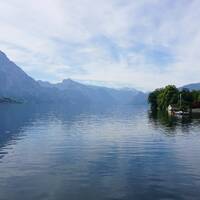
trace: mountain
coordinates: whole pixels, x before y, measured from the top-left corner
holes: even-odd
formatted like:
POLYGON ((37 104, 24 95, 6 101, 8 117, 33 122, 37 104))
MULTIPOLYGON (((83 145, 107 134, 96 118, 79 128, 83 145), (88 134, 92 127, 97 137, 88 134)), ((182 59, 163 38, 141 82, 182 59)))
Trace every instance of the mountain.
POLYGON ((143 93, 134 89, 122 88, 124 89, 115 89, 97 86, 85 85, 69 79, 64 80, 60 83, 54 84, 48 82, 42 81, 36 81, 25 73, 24 71, 13 62, 0 50, 0 98, 5 98, 3 97, 14 99, 21 101, 34 102, 58 102, 74 104, 87 104, 91 103, 102 104, 140 104, 146 102, 146 94, 143 93))
POLYGON ((180 88, 186 88, 190 90, 200 90, 200 83, 194 83, 186 85, 185 85, 180 88))
POLYGON ((41 81, 37 81, 41 86, 49 88, 56 88, 66 93, 70 96, 77 97, 81 95, 87 99, 89 99, 90 103, 97 103, 106 104, 110 103, 121 104, 142 104, 146 103, 147 97, 145 93, 138 91, 134 89, 127 88, 117 89, 110 88, 98 86, 88 85, 82 84, 78 82, 74 81, 70 79, 66 79, 61 82, 62 83, 52 84, 48 82, 41 81))
POLYGON ((68 102, 68 99, 69 100, 65 94, 61 93, 58 89, 52 88, 46 89, 48 88, 43 87, 36 81, 25 73, 21 68, 17 66, 14 62, 10 61, 8 57, 1 50, 0 53, 0 97, 9 97, 20 101, 21 102, 52 102, 61 101, 68 102))
POLYGON ((40 86, 35 80, 30 77, 21 69, 14 63, 8 59, 6 55, 2 52, 0 50, 0 92, 1 96, 11 97, 14 96, 12 97, 18 96, 16 97, 22 98, 25 96, 29 98, 35 97, 38 95, 38 91, 40 87, 40 86))

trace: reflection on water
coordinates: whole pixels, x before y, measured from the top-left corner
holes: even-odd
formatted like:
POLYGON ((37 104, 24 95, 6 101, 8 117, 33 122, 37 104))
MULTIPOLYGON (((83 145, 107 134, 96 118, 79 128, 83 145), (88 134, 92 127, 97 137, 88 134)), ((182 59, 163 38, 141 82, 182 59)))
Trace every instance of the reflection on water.
POLYGON ((167 134, 172 133, 176 133, 177 129, 182 129, 182 133, 190 132, 190 129, 194 128, 197 124, 197 128, 199 128, 200 120, 200 116, 199 114, 195 114, 182 116, 178 116, 170 115, 166 112, 158 111, 149 111, 148 116, 150 121, 154 127, 159 129, 160 128, 165 129, 167 134))
POLYGON ((170 117, 162 113, 150 113, 145 106, 102 107, 98 106, 70 107, 59 105, 0 105, 0 199, 21 199, 54 199, 58 200, 67 199, 143 199, 199 199, 200 173, 200 132, 200 118, 196 116, 181 119, 170 117))

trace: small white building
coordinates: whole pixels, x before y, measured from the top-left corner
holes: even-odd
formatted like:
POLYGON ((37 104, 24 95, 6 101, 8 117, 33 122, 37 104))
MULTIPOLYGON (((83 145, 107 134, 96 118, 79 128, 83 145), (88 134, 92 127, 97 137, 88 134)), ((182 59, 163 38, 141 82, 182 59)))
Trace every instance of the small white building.
POLYGON ((167 109, 168 113, 171 115, 175 114, 175 111, 179 110, 175 107, 177 106, 171 105, 169 105, 167 109))
POLYGON ((169 105, 167 109, 169 111, 167 112, 172 112, 173 110, 173 109, 172 105, 169 105))

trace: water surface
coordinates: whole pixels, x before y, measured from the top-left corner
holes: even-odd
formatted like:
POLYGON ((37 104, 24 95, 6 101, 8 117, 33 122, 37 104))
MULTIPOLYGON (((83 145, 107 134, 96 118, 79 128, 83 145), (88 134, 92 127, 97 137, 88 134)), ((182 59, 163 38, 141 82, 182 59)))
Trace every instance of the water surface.
POLYGON ((172 118, 162 114, 150 114, 146 106, 128 106, 98 107, 92 106, 84 107, 31 105, 0 105, 0 200, 36 200, 45 199, 52 200, 79 199, 111 200, 122 199, 126 200, 141 199, 153 200, 158 199, 200 199, 200 116, 182 119, 172 118))

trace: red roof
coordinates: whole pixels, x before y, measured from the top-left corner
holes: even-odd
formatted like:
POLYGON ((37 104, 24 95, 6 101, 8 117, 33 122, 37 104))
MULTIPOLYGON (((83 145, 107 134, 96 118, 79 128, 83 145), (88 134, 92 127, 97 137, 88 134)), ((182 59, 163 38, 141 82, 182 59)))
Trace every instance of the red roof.
POLYGON ((194 109, 195 108, 200 108, 200 102, 196 102, 192 104, 192 108, 194 109))

